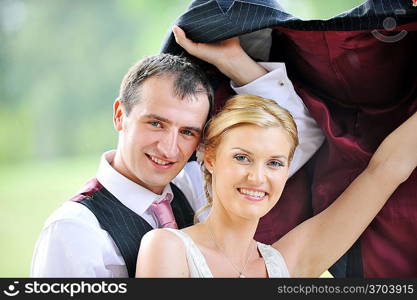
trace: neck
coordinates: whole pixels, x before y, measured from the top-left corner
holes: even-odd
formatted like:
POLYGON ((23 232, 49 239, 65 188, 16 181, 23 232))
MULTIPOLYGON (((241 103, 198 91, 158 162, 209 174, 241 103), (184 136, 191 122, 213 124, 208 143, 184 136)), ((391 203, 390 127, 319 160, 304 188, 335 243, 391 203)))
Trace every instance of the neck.
POLYGON ((212 211, 203 224, 207 227, 207 231, 211 231, 214 239, 213 244, 214 248, 216 243, 225 253, 225 254, 231 257, 240 257, 245 260, 247 250, 253 242, 253 238, 255 234, 259 219, 253 220, 249 220, 233 216, 233 217, 224 212, 220 212, 213 207, 212 211))

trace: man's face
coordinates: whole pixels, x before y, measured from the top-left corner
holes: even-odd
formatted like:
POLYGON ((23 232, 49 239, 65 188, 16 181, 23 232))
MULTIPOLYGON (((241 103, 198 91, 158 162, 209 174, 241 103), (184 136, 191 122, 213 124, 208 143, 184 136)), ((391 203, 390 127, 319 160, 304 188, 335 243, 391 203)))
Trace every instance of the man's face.
POLYGON ((113 163, 114 168, 129 179, 159 195, 164 188, 182 169, 196 148, 200 140, 200 136, 209 111, 209 102, 206 94, 201 93, 189 98, 182 99, 174 95, 173 88, 174 76, 156 76, 148 79, 143 83, 140 89, 140 101, 134 105, 128 115, 118 99, 114 105, 114 121, 115 127, 119 132, 119 142, 116 156, 113 163))

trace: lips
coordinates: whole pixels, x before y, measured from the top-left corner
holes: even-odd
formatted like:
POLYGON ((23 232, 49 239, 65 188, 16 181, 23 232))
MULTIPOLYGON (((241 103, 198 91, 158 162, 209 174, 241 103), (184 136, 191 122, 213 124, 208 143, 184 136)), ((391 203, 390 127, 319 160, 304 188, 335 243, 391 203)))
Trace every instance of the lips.
POLYGON ((246 198, 253 201, 261 201, 265 199, 268 195, 269 194, 265 191, 257 189, 243 188, 238 188, 238 192, 246 198))
POLYGON ((148 158, 153 164, 154 165, 161 168, 170 168, 173 164, 174 166, 174 162, 169 161, 165 160, 162 159, 148 154, 145 155, 148 157, 148 158))

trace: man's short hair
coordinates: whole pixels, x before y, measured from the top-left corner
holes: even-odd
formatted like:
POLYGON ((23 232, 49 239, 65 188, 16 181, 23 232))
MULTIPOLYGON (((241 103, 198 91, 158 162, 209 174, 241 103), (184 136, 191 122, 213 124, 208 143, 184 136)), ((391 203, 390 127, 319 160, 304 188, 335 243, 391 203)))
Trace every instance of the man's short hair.
POLYGON ((122 82, 120 88, 119 98, 123 104, 128 115, 134 105, 140 101, 140 87, 146 79, 156 76, 174 76, 174 93, 182 99, 201 93, 206 94, 208 98, 211 112, 213 107, 213 90, 208 79, 200 67, 193 63, 185 57, 172 55, 170 54, 162 53, 157 55, 145 57, 129 69, 122 82))

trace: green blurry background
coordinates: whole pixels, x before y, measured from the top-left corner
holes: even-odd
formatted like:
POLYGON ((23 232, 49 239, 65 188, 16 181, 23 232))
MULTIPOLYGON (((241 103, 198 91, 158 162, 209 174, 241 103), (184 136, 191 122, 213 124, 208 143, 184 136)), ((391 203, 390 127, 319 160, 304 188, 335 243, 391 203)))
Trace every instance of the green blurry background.
MULTIPOLYGON (((0 277, 28 277, 32 252, 43 223, 51 212, 78 190, 86 180, 94 175, 102 152, 114 148, 117 141, 117 136, 112 126, 112 103, 118 92, 120 81, 129 67, 143 56, 157 53, 164 37, 175 20, 188 7, 189 1, 178 0, 0 0, 0 223, 0 277)), ((360 4, 362 0, 280 0, 281 5, 293 14, 303 19, 326 19, 360 4)))

